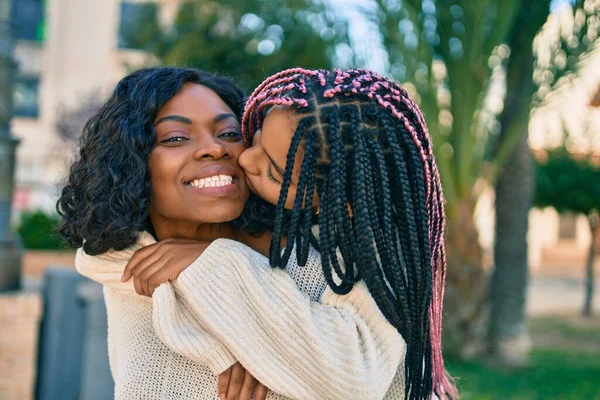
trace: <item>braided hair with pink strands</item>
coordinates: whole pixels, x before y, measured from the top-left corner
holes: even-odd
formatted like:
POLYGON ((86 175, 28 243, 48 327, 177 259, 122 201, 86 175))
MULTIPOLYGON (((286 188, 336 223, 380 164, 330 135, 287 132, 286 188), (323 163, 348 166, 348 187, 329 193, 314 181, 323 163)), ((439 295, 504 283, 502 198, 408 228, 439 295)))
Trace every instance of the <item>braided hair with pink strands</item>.
POLYGON ((248 99, 242 121, 242 132, 248 144, 261 126, 267 111, 274 106, 290 107, 301 116, 290 145, 278 203, 276 207, 273 236, 270 251, 271 266, 284 268, 295 246, 299 265, 305 265, 310 244, 319 250, 327 283, 338 294, 347 294, 356 282, 362 279, 384 315, 408 343, 405 364, 406 397, 410 399, 430 399, 434 393, 439 399, 458 398, 458 393, 445 369, 441 348, 442 322, 442 303, 446 270, 444 241, 445 225, 443 193, 425 121, 418 107, 398 84, 373 72, 362 69, 325 71, 294 68, 275 74, 264 81, 248 99), (284 210, 295 158, 298 152, 303 155, 294 206, 290 217, 284 210), (315 190, 319 199, 320 213, 316 217, 312 212, 312 201, 315 190), (319 239, 313 236, 311 228, 314 223, 319 225, 319 239), (279 251, 282 237, 288 237, 284 252, 279 251), (338 251, 344 260, 343 266, 338 260, 338 251))

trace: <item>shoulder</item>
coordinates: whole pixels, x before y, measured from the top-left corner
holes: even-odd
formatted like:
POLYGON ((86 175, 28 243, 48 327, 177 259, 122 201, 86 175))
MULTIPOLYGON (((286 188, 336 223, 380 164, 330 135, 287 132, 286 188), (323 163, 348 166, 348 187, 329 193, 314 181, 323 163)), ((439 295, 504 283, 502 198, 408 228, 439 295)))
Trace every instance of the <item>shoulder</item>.
POLYGON ((113 250, 107 252, 99 255, 88 255, 81 247, 76 251, 75 264, 77 270, 81 275, 103 284, 115 285, 116 284, 120 287, 126 284, 120 284, 120 278, 127 263, 138 249, 147 246, 156 242, 152 236, 146 232, 141 232, 136 244, 125 249, 117 251, 113 250))

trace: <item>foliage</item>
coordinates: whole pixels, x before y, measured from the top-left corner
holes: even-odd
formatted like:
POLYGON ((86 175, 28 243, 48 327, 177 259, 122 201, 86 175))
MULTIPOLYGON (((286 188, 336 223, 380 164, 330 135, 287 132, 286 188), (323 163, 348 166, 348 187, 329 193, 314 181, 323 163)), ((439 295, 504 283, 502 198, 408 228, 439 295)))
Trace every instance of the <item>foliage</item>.
POLYGON ((551 27, 548 23, 541 32, 542 37, 548 30, 549 44, 548 48, 542 48, 538 44, 536 53, 537 57, 535 66, 534 77, 538 89, 534 98, 534 105, 538 105, 546 100, 550 94, 562 85, 571 81, 579 75, 589 56, 599 42, 600 24, 600 2, 596 0, 572 0, 570 8, 562 10, 557 17, 561 20, 559 29, 550 31, 551 27))
POLYGON ((178 11, 173 24, 168 26, 161 26, 156 8, 150 8, 128 29, 129 41, 134 42, 141 48, 151 52, 162 64, 169 65, 191 66, 231 76, 247 91, 251 90, 269 75, 283 69, 300 65, 307 68, 331 68, 337 47, 348 43, 346 24, 322 4, 311 0, 296 0, 290 1, 234 0, 206 1, 194 0, 184 2, 178 11))
POLYGON ((507 92, 504 109, 504 115, 507 111, 513 116, 507 120, 500 117, 499 121, 501 125, 498 140, 492 140, 488 149, 492 149, 493 160, 489 174, 492 180, 497 176, 523 132, 527 129, 529 112, 531 108, 539 107, 550 101, 559 88, 566 86, 579 76, 582 69, 586 64, 588 57, 600 42, 598 32, 600 28, 600 3, 596 0, 573 0, 571 5, 557 11, 553 16, 554 20, 544 24, 536 16, 542 16, 539 5, 548 6, 550 2, 531 3, 528 7, 538 9, 526 23, 520 23, 524 27, 516 30, 517 35, 512 42, 521 44, 518 48, 512 47, 507 69, 507 86, 516 88, 514 93, 507 92), (511 74, 510 66, 514 57, 525 58, 524 52, 530 52, 530 48, 523 39, 529 39, 532 26, 539 32, 533 43, 534 54, 533 76, 534 86, 530 87, 529 82, 524 82, 522 74, 524 68, 516 65, 517 71, 511 74), (511 83, 510 79, 517 79, 511 83))
POLYGON ((502 46, 517 14, 520 0, 499 2, 488 0, 469 2, 460 0, 440 2, 425 0, 394 1, 376 0, 378 7, 377 13, 373 15, 374 22, 381 26, 380 33, 389 57, 390 69, 395 78, 413 86, 419 102, 425 113, 430 133, 436 146, 441 178, 448 203, 448 212, 451 219, 458 213, 456 209, 461 201, 474 195, 475 182, 483 172, 484 153, 482 144, 489 133, 494 118, 482 109, 492 73, 509 54, 508 46, 502 46))
POLYGON ((64 243, 55 230, 59 223, 59 217, 54 214, 49 214, 39 210, 31 212, 25 212, 21 214, 19 225, 17 231, 21 238, 26 249, 47 249, 51 250, 64 248, 64 243))
MULTIPOLYGON (((550 8, 550 0, 541 1, 511 0, 500 2, 489 0, 474 1, 458 0, 439 1, 429 0, 373 0, 376 5, 374 10, 364 7, 364 11, 378 31, 389 60, 389 72, 410 91, 423 110, 433 141, 447 204, 448 226, 448 270, 445 303, 445 349, 467 356, 477 351, 477 343, 486 324, 489 280, 482 267, 482 258, 473 217, 477 201, 484 188, 496 185, 499 174, 518 144, 528 145, 524 137, 534 94, 538 93, 540 100, 545 89, 537 89, 543 83, 552 90, 577 68, 596 42, 592 29, 597 23, 599 5, 593 0, 574 0, 571 11, 579 23, 563 26, 549 42, 553 44, 543 60, 533 52, 534 39, 546 21, 550 8), (554 66, 562 57, 560 50, 570 61, 563 66, 554 66), (534 62, 536 73, 546 80, 534 80, 534 62), (590 36, 587 40, 576 41, 584 36, 590 36)), ((510 199, 527 201, 529 197, 524 194, 510 199)))
POLYGON ((518 400, 524 399, 565 400, 593 399, 600 398, 600 388, 597 384, 597 377, 600 372, 600 349, 598 340, 600 336, 600 326, 597 319, 587 322, 583 327, 581 322, 575 323, 564 317, 533 318, 530 325, 534 347, 528 368, 515 370, 500 370, 473 363, 465 363, 454 361, 448 362, 450 373, 456 377, 464 400, 493 400, 497 399, 518 400))
POLYGON ((79 99, 76 107, 68 107, 63 105, 58 109, 55 128, 58 134, 62 139, 68 142, 76 142, 81 135, 84 127, 88 120, 98 112, 104 102, 104 98, 95 93, 79 99))
POLYGON ((589 156, 576 157, 564 148, 558 148, 548 152, 545 160, 536 162, 536 189, 534 202, 536 207, 554 207, 559 213, 568 212, 589 215, 594 211, 600 211, 600 167, 592 162, 589 156))
MULTIPOLYGON (((377 6, 374 12, 366 8, 364 12, 379 29, 381 40, 389 59, 389 70, 394 77, 412 88, 425 115, 436 149, 436 155, 447 200, 450 220, 458 213, 459 204, 469 197, 477 197, 482 186, 475 183, 483 179, 493 186, 500 168, 509 156, 520 136, 522 124, 516 126, 498 143, 497 138, 501 127, 496 115, 505 107, 490 101, 492 77, 501 72, 515 50, 506 45, 510 31, 522 10, 530 2, 523 0, 496 1, 490 0, 474 1, 456 0, 447 1, 419 0, 374 0, 377 6)), ((533 88, 538 103, 566 77, 571 77, 597 42, 600 6, 596 0, 574 0, 570 10, 573 23, 566 22, 550 40, 550 48, 536 64, 534 77, 539 89, 533 88)), ((525 41, 515 43, 524 51, 530 51, 532 43, 525 41)), ((546 9, 546 15, 550 0, 540 2, 546 9)), ((520 120, 527 121, 528 108, 520 120)), ((544 19, 532 25, 540 28, 544 19)))

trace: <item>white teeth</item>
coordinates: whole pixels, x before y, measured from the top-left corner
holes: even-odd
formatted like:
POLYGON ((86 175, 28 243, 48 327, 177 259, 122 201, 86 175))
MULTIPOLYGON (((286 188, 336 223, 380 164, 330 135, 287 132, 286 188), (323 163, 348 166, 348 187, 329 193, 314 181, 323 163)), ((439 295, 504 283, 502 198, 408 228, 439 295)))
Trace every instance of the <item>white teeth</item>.
POLYGON ((212 187, 218 187, 230 185, 233 181, 233 177, 228 175, 217 175, 201 179, 197 179, 189 182, 187 185, 195 188, 212 187))

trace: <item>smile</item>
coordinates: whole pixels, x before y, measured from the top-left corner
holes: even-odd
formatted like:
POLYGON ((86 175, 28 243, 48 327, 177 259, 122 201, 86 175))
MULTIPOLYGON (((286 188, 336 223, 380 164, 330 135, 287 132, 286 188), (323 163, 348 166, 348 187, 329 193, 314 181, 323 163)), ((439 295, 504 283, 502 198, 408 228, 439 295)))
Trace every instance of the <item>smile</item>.
POLYGON ((217 187, 221 187, 231 185, 233 182, 233 176, 229 175, 224 175, 220 174, 218 175, 210 176, 205 178, 197 179, 191 181, 186 183, 186 185, 194 188, 217 187))

